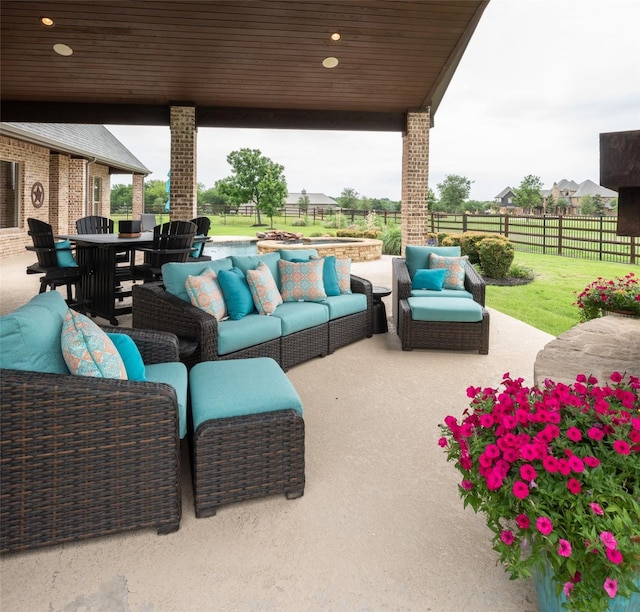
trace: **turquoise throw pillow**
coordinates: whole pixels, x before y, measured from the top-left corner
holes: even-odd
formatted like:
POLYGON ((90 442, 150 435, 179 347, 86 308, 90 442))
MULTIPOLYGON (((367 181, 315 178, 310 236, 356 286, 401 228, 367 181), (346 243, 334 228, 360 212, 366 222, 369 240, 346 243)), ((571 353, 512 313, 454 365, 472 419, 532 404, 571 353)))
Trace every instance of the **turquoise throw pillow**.
MULTIPOLYGON (((197 258, 201 256, 202 254, 205 243, 204 241, 200 242, 195 243, 192 249, 191 253, 191 257, 197 258)), ((204 234, 198 234, 197 237, 200 238, 204 237, 204 234)))
POLYGON ((133 339, 129 335, 118 333, 107 333, 107 335, 112 341, 120 355, 124 363, 127 374, 128 380, 139 381, 147 381, 146 377, 145 366, 139 350, 133 339))
POLYGON ((432 267, 429 260, 431 253, 443 256, 456 257, 461 255, 460 246, 443 247, 439 246, 426 246, 408 245, 405 249, 405 255, 406 263, 411 279, 418 269, 428 269, 432 267))
POLYGON ((62 268, 73 267, 78 267, 78 265, 74 258, 71 249, 70 239, 69 241, 68 239, 63 241, 55 243, 56 255, 57 262, 58 266, 62 268))
MULTIPOLYGON (((323 269, 323 280, 326 296, 336 296, 341 295, 341 292, 336 269, 336 258, 333 254, 322 258, 325 261, 323 269)), ((317 259, 319 258, 311 256, 311 259, 317 259)))
POLYGON ((241 319, 254 311, 254 304, 252 295, 246 280, 245 275, 241 269, 234 267, 230 271, 222 270, 218 271, 218 282, 221 288, 229 317, 233 320, 237 320, 241 319))
POLYGON ((445 269, 418 269, 416 272, 412 282, 412 289, 422 289, 440 291, 442 290, 443 284, 447 270, 445 269))

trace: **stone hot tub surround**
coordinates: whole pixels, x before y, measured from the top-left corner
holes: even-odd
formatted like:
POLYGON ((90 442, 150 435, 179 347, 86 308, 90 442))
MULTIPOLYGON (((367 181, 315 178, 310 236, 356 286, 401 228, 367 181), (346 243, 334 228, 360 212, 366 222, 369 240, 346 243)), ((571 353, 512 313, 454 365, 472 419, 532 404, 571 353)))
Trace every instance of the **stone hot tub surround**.
POLYGON ((290 250, 306 250, 310 248, 316 249, 319 256, 333 255, 340 259, 350 258, 352 262, 372 261, 381 258, 382 252, 382 241, 377 239, 361 238, 305 238, 294 242, 289 241, 261 240, 257 244, 259 254, 278 251, 283 249, 290 250))

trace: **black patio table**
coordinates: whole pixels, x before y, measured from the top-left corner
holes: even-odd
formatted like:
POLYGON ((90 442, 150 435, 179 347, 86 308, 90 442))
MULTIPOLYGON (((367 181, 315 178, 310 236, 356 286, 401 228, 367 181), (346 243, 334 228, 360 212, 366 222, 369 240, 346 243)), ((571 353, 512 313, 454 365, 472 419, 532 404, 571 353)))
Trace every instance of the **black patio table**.
POLYGON ((113 325, 118 325, 117 315, 132 313, 132 307, 130 303, 122 304, 123 298, 131 296, 131 290, 124 290, 120 284, 120 278, 115 254, 124 247, 134 249, 138 247, 145 247, 153 244, 153 232, 144 232, 138 237, 124 238, 115 233, 107 234, 81 234, 59 235, 58 238, 67 239, 76 244, 76 259, 79 265, 84 266, 85 272, 82 279, 83 298, 88 301, 88 310, 92 316, 99 316, 108 320, 113 325))

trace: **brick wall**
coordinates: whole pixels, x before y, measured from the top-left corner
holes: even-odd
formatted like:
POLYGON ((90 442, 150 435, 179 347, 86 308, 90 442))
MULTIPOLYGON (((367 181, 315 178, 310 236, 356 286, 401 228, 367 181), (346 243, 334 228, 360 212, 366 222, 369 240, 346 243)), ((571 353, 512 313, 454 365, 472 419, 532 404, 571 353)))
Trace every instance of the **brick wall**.
POLYGON ((132 219, 140 219, 144 208, 144 176, 139 174, 133 174, 132 179, 132 219))
POLYGON ((427 231, 428 192, 429 133, 430 123, 430 112, 408 113, 406 131, 403 135, 402 178, 402 210, 401 214, 402 224, 402 253, 406 245, 418 245, 425 244, 427 231))
POLYGON ((171 106, 170 111, 171 149, 170 215, 171 219, 191 219, 197 217, 197 163, 196 159, 197 147, 196 109, 192 106, 171 106))
POLYGON ((69 219, 69 165, 70 159, 68 155, 58 154, 50 154, 49 178, 50 182, 50 212, 48 222, 51 223, 55 233, 68 233, 69 219))

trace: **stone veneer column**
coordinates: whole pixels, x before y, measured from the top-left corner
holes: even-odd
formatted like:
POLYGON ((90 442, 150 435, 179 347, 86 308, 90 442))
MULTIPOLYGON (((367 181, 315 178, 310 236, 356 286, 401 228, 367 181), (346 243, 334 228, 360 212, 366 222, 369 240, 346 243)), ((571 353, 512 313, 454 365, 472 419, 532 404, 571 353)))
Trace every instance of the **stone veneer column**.
POLYGON ((175 220, 188 220, 197 217, 197 167, 196 163, 197 143, 196 110, 194 106, 171 106, 170 111, 171 149, 170 205, 170 219, 175 220))
POLYGON ((403 137, 402 178, 402 205, 401 218, 402 240, 402 254, 406 245, 426 245, 426 236, 428 229, 428 176, 430 111, 423 112, 408 112, 406 130, 403 137))
POLYGON ((138 174, 133 174, 132 179, 132 219, 140 219, 144 209, 144 175, 138 174))

